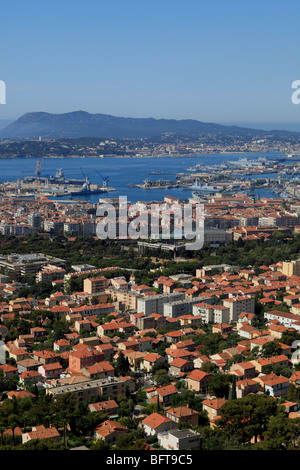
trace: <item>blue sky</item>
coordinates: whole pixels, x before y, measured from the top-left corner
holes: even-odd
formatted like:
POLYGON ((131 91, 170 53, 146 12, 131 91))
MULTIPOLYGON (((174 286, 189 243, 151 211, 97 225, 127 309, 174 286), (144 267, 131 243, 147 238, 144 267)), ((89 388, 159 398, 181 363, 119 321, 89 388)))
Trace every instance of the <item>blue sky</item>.
POLYGON ((270 124, 281 123, 300 125, 300 107, 291 103, 291 82, 300 78, 300 0, 243 0, 150 0, 59 0, 46 1, 2 0, 0 79, 7 83, 7 104, 0 106, 0 119, 14 119, 27 112, 42 111, 57 113, 79 110, 124 116, 185 119, 190 118, 209 122, 270 124))

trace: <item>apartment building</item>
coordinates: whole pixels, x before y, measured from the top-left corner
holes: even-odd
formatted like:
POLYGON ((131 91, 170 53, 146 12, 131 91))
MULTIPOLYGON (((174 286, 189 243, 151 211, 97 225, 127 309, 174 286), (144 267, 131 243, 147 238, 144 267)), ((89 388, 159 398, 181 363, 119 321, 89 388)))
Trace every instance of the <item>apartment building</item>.
POLYGON ((73 385, 71 384, 56 386, 46 389, 46 394, 53 395, 54 398, 66 393, 73 393, 74 397, 87 401, 91 399, 91 397, 99 395, 107 395, 112 394, 116 396, 119 395, 123 395, 124 397, 126 383, 123 379, 114 377, 108 377, 104 379, 91 380, 79 383, 73 385))
POLYGON ((233 238, 233 233, 229 231, 218 229, 205 229, 204 232, 204 243, 207 244, 217 244, 222 243, 227 244, 232 242, 233 238))
POLYGON ((107 315, 115 311, 114 305, 110 303, 98 303, 100 304, 92 305, 82 305, 79 307, 74 307, 70 308, 70 313, 73 314, 79 314, 84 317, 87 317, 95 315, 107 315))
POLYGON ((210 323, 208 322, 217 323, 229 323, 230 319, 230 310, 227 306, 217 305, 216 306, 210 305, 207 301, 205 302, 198 303, 193 306, 193 316, 200 316, 203 323, 210 323))
POLYGON ((123 291, 128 291, 129 286, 128 283, 125 278, 121 277, 117 277, 119 278, 112 278, 111 280, 111 284, 112 288, 123 291))
POLYGON ((106 288, 106 293, 110 296, 116 307, 118 311, 133 310, 137 310, 138 304, 138 300, 142 298, 143 298, 143 294, 140 294, 136 292, 128 291, 123 290, 114 288, 108 288, 107 290, 106 288))
POLYGON ((48 264, 50 265, 48 265, 44 266, 42 270, 37 273, 36 278, 36 282, 40 282, 51 281, 60 279, 64 279, 64 275, 66 274, 66 270, 57 266, 48 264))
POLYGON ((213 306, 213 323, 218 323, 216 324, 224 323, 228 323, 229 321, 230 311, 228 307, 221 305, 215 305, 217 306, 213 306))
POLYGON ((144 316, 142 317, 138 317, 136 320, 136 327, 140 330, 150 329, 155 328, 155 318, 154 318, 150 316, 148 317, 144 316))
POLYGON ((87 236, 96 234, 96 223, 88 220, 87 221, 77 222, 74 221, 70 222, 65 222, 63 225, 63 229, 65 233, 70 235, 74 234, 78 235, 78 234, 87 236))
POLYGON ((99 276, 101 277, 88 278, 84 279, 83 289, 87 294, 92 295, 102 292, 104 292, 106 288, 110 285, 110 280, 108 279, 104 276, 99 276))
POLYGON ((152 315, 150 314, 156 313, 160 315, 164 315, 164 305, 167 303, 183 300, 185 300, 185 294, 181 292, 176 292, 178 293, 156 295, 139 298, 137 304, 137 308, 138 312, 143 312, 147 316, 152 315))
POLYGON ((282 325, 288 328, 293 328, 298 331, 300 331, 300 315, 297 315, 280 311, 275 310, 271 310, 264 313, 264 318, 269 321, 273 320, 277 320, 282 325))
POLYGON ((185 315, 193 313, 193 306, 199 302, 203 302, 212 303, 212 298, 206 297, 208 298, 202 297, 194 297, 194 298, 182 300, 172 301, 174 302, 168 302, 163 305, 163 315, 166 317, 176 318, 185 315))
POLYGON ((293 276, 300 276, 300 259, 296 260, 290 261, 286 261, 282 262, 282 266, 281 271, 284 275, 288 277, 293 276))
POLYGON ((23 236, 27 233, 34 233, 37 229, 37 228, 30 226, 32 225, 21 223, 22 224, 6 223, 0 223, 0 233, 3 235, 8 236, 12 235, 13 236, 23 236))
POLYGON ((243 312, 248 313, 255 313, 255 300, 253 297, 249 296, 241 296, 239 297, 229 298, 223 300, 223 305, 228 308, 229 308, 229 322, 237 322, 241 313, 243 312))

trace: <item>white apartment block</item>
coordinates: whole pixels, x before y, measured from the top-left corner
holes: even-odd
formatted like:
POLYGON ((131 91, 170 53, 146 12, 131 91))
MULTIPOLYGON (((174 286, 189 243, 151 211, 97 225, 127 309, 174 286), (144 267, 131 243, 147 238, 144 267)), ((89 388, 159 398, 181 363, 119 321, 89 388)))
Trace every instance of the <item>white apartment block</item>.
POLYGON ((176 318, 188 314, 192 314, 193 308, 194 305, 201 302, 205 302, 209 304, 213 302, 213 298, 194 297, 193 299, 178 300, 174 302, 168 302, 164 304, 163 309, 163 316, 168 317, 176 318))
POLYGON ((250 313, 255 313, 255 301, 253 297, 249 296, 241 296, 239 297, 229 298, 223 300, 223 304, 224 306, 229 308, 229 322, 237 322, 240 314, 243 312, 250 313))
POLYGON ((220 305, 213 306, 206 302, 207 303, 198 303, 193 306, 193 312, 192 312, 194 316, 200 316, 203 323, 229 323, 230 313, 230 308, 220 305))
POLYGON ((275 310, 271 310, 264 313, 264 318, 269 321, 271 320, 275 320, 279 321, 280 324, 288 328, 292 328, 298 331, 300 331, 300 315, 297 315, 289 313, 279 311, 275 310))
POLYGON ((185 298, 185 294, 180 292, 179 293, 165 294, 146 296, 137 300, 137 313, 144 313, 146 317, 152 314, 152 313, 156 313, 160 315, 164 315, 164 305, 173 301, 184 300, 185 298))
POLYGON ((213 323, 218 323, 216 324, 223 323, 229 323, 230 312, 229 308, 222 305, 217 305, 213 307, 213 323))

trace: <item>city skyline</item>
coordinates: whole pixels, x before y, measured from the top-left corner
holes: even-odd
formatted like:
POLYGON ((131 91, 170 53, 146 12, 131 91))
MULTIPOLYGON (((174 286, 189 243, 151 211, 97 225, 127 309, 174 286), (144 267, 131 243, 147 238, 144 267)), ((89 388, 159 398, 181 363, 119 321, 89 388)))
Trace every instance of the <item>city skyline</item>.
POLYGON ((0 105, 0 121, 17 119, 27 112, 42 111, 52 113, 64 113, 81 109, 90 113, 100 113, 126 117, 142 117, 188 119, 269 129, 276 128, 298 130, 300 107, 292 103, 292 82, 300 78, 297 50, 300 34, 297 28, 297 20, 300 7, 295 0, 284 2, 266 2, 262 5, 257 1, 241 5, 234 0, 224 5, 219 0, 212 4, 190 0, 186 2, 166 0, 163 5, 155 1, 148 5, 133 0, 125 4, 117 0, 109 3, 88 1, 82 6, 81 2, 72 2, 72 9, 55 1, 49 7, 33 0, 24 4, 19 1, 4 6, 5 20, 0 37, 3 45, 1 74, 0 79, 5 81, 7 89, 6 105, 0 105))

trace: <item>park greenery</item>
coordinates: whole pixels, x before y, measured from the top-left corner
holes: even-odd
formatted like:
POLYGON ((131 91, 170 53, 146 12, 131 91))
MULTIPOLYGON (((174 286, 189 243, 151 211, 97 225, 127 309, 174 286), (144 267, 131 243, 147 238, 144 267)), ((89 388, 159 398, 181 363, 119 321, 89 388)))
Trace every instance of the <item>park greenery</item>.
MULTIPOLYGON (((259 272, 259 266, 272 264, 284 259, 296 259, 300 251, 300 235, 298 234, 288 236, 277 231, 270 239, 264 239, 252 241, 239 239, 238 241, 216 247, 206 246, 200 250, 184 250, 180 252, 181 263, 176 262, 172 253, 160 250, 151 250, 146 248, 142 254, 138 253, 135 242, 131 240, 125 241, 100 240, 90 236, 77 236, 70 239, 61 234, 50 240, 46 239, 37 233, 27 234, 23 237, 8 237, 0 236, 0 255, 7 255, 13 252, 22 254, 39 252, 65 259, 67 272, 71 270, 71 266, 75 264, 87 263, 99 268, 117 266, 121 269, 117 274, 107 273, 108 277, 123 274, 129 280, 130 270, 134 270, 137 283, 150 285, 157 276, 158 272, 162 275, 168 276, 178 273, 194 274, 196 269, 205 265, 232 264, 244 268, 252 266, 259 272)), ((22 278, 16 276, 18 281, 29 282, 31 287, 34 283, 34 276, 27 276, 22 278)), ((35 287, 45 293, 49 294, 50 285, 35 287)), ((73 287, 81 287, 84 276, 80 279, 76 279, 73 287)))

